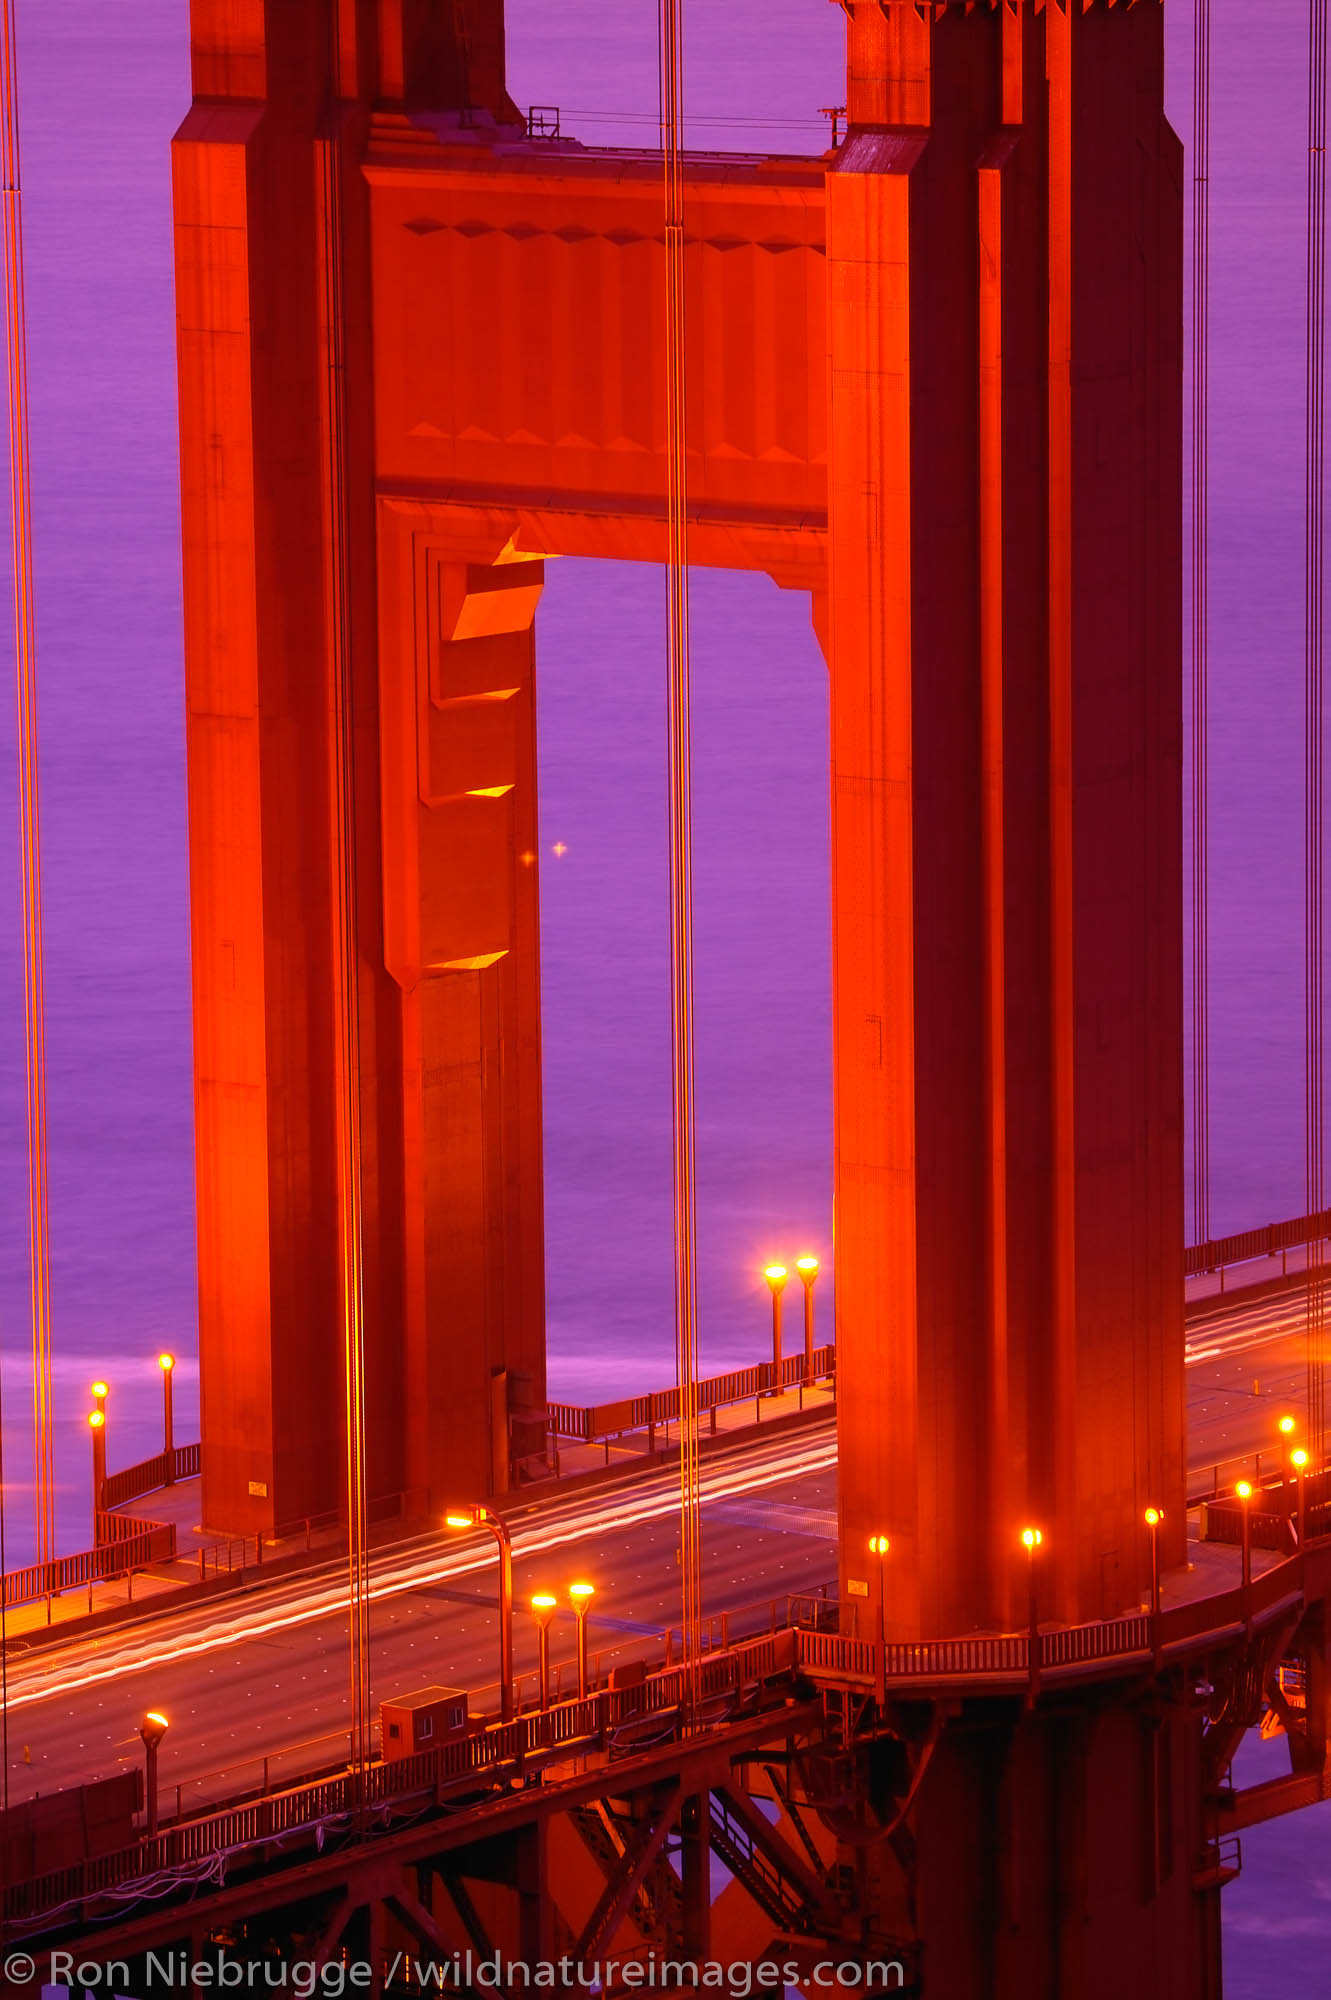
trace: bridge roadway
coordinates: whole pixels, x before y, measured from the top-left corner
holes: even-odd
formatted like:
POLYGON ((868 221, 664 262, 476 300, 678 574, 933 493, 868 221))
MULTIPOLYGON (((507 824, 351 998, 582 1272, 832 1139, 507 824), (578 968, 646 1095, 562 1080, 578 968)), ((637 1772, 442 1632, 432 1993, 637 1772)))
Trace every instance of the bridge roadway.
MULTIPOLYGON (((108 1775, 140 1760, 137 1720, 148 1707, 162 1708, 172 1721, 160 1764, 164 1811, 200 1805, 261 1779, 265 1754, 273 1783, 342 1759, 346 1710, 345 1567, 337 1560, 224 1599, 153 1612, 131 1625, 9 1658, 9 1801, 108 1775)), ((607 1485, 534 1503, 513 1513, 518 1669, 533 1692, 536 1633, 521 1608, 533 1589, 561 1589, 581 1573, 597 1583, 589 1646, 606 1664, 646 1652, 658 1658, 666 1624, 678 1611, 674 1472, 629 1473, 607 1485)), ((710 1613, 730 1612, 829 1584, 835 1575, 835 1445, 830 1419, 795 1432, 727 1446, 704 1462, 704 1603, 710 1613)), ((372 1647, 375 1701, 436 1681, 461 1686, 494 1706, 496 1572, 490 1538, 428 1535, 395 1546, 373 1557, 372 1647)), ((1303 1399, 1305 1306, 1301 1281, 1268 1296, 1209 1299, 1188 1314, 1191 1490, 1209 1492, 1215 1467, 1259 1451, 1274 1454, 1276 1417, 1303 1399)), ((574 1640, 572 1615, 561 1611, 552 1646, 568 1687, 574 1640)))
MULTIPOLYGON (((259 1781, 267 1751, 273 1780, 344 1760, 347 1704, 345 1560, 248 1588, 241 1595, 156 1613, 116 1630, 9 1660, 9 1802, 113 1773, 143 1758, 136 1725, 146 1708, 160 1708, 171 1720, 160 1763, 163 1812, 173 1810, 177 1784, 186 1809, 259 1781)), ((678 1475, 669 1468, 547 1501, 509 1514, 514 1546, 517 1668, 533 1698, 536 1628, 523 1608, 530 1593, 587 1577, 598 1587, 589 1627, 590 1651, 607 1665, 647 1650, 658 1661, 667 1622, 678 1615, 678 1475)), ((769 1600, 816 1589, 835 1575, 835 1436, 829 1424, 710 1454, 703 1467, 705 1518, 703 1600, 709 1615, 761 1604, 765 1626, 769 1600)), ((437 1682, 467 1688, 483 1707, 497 1707, 496 1563, 489 1535, 415 1537, 373 1556, 372 1660, 374 1701, 437 1682)), ((576 1628, 570 1611, 562 1611, 552 1634, 552 1655, 570 1692, 576 1628)))
POLYGON ((1193 1498, 1211 1490, 1217 1468, 1222 1489, 1240 1475, 1236 1460, 1263 1454, 1263 1464, 1275 1471, 1278 1444, 1277 1419, 1286 1412, 1299 1416, 1306 1399, 1306 1293, 1302 1275, 1272 1290, 1207 1297, 1189 1305, 1187 1317, 1187 1371, 1190 1489, 1193 1498))

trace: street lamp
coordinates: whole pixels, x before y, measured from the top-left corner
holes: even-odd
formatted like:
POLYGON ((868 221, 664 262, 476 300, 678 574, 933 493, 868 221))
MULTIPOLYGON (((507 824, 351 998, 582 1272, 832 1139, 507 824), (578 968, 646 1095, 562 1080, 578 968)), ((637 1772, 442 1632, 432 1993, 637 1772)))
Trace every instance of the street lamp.
POLYGON ((176 1358, 169 1351, 158 1355, 159 1366, 162 1372, 164 1403, 164 1452, 166 1459, 166 1484, 174 1484, 173 1376, 176 1358))
POLYGON ((1241 1523, 1242 1585, 1246 1591, 1251 1584, 1251 1545, 1249 1504, 1254 1490, 1248 1480, 1240 1480, 1235 1487, 1235 1493, 1240 1503, 1241 1523))
POLYGON ((1158 1622, 1161 1608, 1160 1572, 1158 1541, 1159 1528, 1164 1518, 1163 1510, 1152 1506, 1147 1506, 1144 1517, 1150 1533, 1151 1561, 1151 1602, 1153 1619, 1158 1622))
POLYGON ((1036 1568, 1036 1556, 1043 1543, 1042 1531, 1036 1526, 1027 1526, 1021 1532, 1020 1540, 1027 1557, 1028 1607, 1028 1667, 1032 1696, 1038 1689, 1040 1670, 1040 1644, 1036 1568))
MULTIPOLYGON (((1297 1420, 1292 1414, 1286 1413, 1277 1420, 1277 1429, 1282 1442, 1286 1446, 1292 1444, 1297 1427, 1297 1420)), ((1288 1513, 1289 1501, 1288 1489, 1289 1483, 1288 1465, 1282 1459, 1281 1470, 1281 1500, 1282 1510, 1288 1513)))
POLYGON ((765 1269, 763 1274, 770 1288, 772 1297, 772 1385, 769 1394, 779 1393, 782 1358, 782 1335, 781 1298, 787 1281, 788 1273, 786 1267, 780 1264, 772 1264, 765 1269))
POLYGON ((478 1527, 488 1528, 497 1543, 499 1555, 500 1687, 502 1720, 507 1723, 513 1719, 513 1587, 511 1539, 505 1522, 482 1503, 467 1510, 454 1510, 445 1515, 445 1525, 453 1531, 463 1531, 478 1527))
POLYGON ((885 1597, 885 1559, 890 1549, 890 1538, 883 1534, 875 1534, 869 1538, 869 1551, 877 1558, 878 1572, 878 1628, 880 1705, 885 1704, 886 1684, 885 1597))
POLYGON ((99 1408, 89 1414, 88 1421, 92 1442, 92 1462, 94 1537, 94 1546, 97 1542, 96 1517, 102 1511, 106 1478, 105 1412, 99 1408))
POLYGON ((157 1766, 159 1746, 168 1728, 168 1719, 158 1711, 150 1711, 143 1717, 139 1732, 146 1752, 146 1813, 147 1837, 151 1839, 156 1835, 158 1827, 158 1803, 157 1766))
POLYGON ((1306 1537, 1305 1526, 1305 1475, 1310 1456, 1304 1447, 1298 1445, 1290 1453, 1290 1461, 1295 1471, 1297 1495, 1297 1515, 1298 1539, 1300 1550, 1304 1546, 1306 1537))
POLYGON ((542 1711, 548 1710, 550 1703, 550 1679, 549 1628, 558 1604, 557 1598, 549 1593, 535 1593, 530 1600, 531 1608, 538 1625, 538 1668, 540 1691, 540 1706, 542 1711))
POLYGON ((595 1588, 590 1582, 581 1581, 572 1583, 569 1587, 569 1595, 577 1620, 578 1674, 578 1692, 580 1700, 585 1700, 588 1693, 588 1653, 587 1618, 595 1588))
POLYGON ((103 1380, 97 1380, 91 1386, 91 1392, 96 1410, 105 1415, 106 1402, 109 1395, 109 1384, 103 1380))
POLYGON ((812 1386, 814 1379, 814 1313, 813 1290, 819 1269, 819 1260, 811 1254, 807 1254, 796 1260, 796 1269, 799 1274, 803 1285, 804 1321, 804 1381, 806 1386, 812 1386))

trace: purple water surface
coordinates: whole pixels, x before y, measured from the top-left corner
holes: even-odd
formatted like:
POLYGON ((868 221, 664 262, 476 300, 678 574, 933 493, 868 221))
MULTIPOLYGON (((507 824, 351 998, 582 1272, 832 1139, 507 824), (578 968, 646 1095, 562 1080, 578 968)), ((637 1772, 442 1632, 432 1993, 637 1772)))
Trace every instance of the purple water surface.
MULTIPOLYGON (((20 0, 42 728, 53 1251, 62 1518, 75 1541, 86 1494, 86 1383, 97 1370, 113 1376, 114 1461, 135 1455, 155 1437, 158 1347, 179 1349, 183 1428, 192 1427, 194 1291, 187 909, 168 139, 189 99, 185 0, 20 0)), ((1302 662, 1305 96, 1303 0, 1213 0, 1215 98, 1212 137, 1212 1226, 1222 1231, 1302 1209, 1302 662)), ((671 1367, 661 577, 649 569, 554 563, 539 623, 551 1378, 565 1396, 665 1379, 671 1367)), ((826 681, 803 602, 761 578, 701 575, 694 582, 701 1342, 708 1366, 761 1355, 766 1327, 758 1269, 770 1255, 829 1248, 826 681)), ((821 106, 843 96, 839 10, 822 0, 695 0, 689 12, 691 138, 708 149, 818 151, 821 106)), ((657 88, 655 6, 510 0, 510 72, 518 102, 560 103, 567 129, 595 144, 651 145, 657 88)), ((26 1542, 27 1259, 13 730, 9 704, 0 716, 0 1349, 4 1354, 11 1560, 26 1542)), ((1246 1875, 1226 1893, 1230 2000, 1305 1993, 1331 1939, 1331 1880, 1320 1813, 1245 1836, 1246 1875)), ((1187 136, 1190 6, 1169 7, 1174 121, 1187 136)))

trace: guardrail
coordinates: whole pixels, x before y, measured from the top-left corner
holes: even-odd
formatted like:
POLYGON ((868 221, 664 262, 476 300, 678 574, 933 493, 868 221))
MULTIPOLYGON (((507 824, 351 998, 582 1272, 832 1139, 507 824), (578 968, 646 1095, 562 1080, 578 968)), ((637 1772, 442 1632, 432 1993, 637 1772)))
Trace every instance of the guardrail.
POLYGON ((1222 1269, 1226 1266, 1272 1256, 1331 1236, 1331 1210, 1324 1210, 1189 1246, 1185 1250, 1185 1275, 1190 1277, 1222 1269))
POLYGON ((130 1534, 99 1543, 96 1547, 9 1572, 0 1579, 5 1609, 38 1602, 76 1588, 124 1576, 142 1568, 171 1561, 176 1554, 176 1530, 174 1524, 132 1522, 130 1534))
MULTIPOLYGON (((1248 1515, 1249 1546, 1254 1549, 1285 1554, 1297 1540, 1293 1524, 1286 1514, 1265 1511, 1249 1502, 1248 1515)), ((1231 1503, 1204 1501, 1201 1506, 1201 1540, 1233 1546, 1242 1545, 1244 1505, 1238 1502, 1231 1503)))
POLYGON ((931 1678, 950 1679, 985 1673, 1022 1674, 1028 1671, 1027 1638, 1019 1635, 1000 1635, 992 1637, 972 1637, 921 1643, 888 1643, 885 1669, 889 1679, 926 1675, 931 1678))
POLYGON ((99 1504, 104 1512, 116 1509, 147 1493, 199 1475, 201 1446, 196 1442, 176 1447, 170 1452, 164 1450, 150 1458, 109 1475, 103 1483, 99 1504))
MULTIPOLYGON (((426 1518, 429 1512, 429 1495, 426 1488, 401 1490, 390 1494, 369 1497, 366 1509, 367 1525, 371 1527, 393 1520, 404 1522, 426 1518)), ((296 1539, 303 1535, 307 1551, 311 1548, 314 1535, 334 1529, 345 1535, 346 1519, 345 1510, 335 1509, 314 1516, 290 1518, 276 1524, 273 1531, 273 1540, 296 1539)))
MULTIPOLYGON (((673 1387, 590 1407, 554 1402, 548 1404, 548 1428, 555 1437, 575 1442, 594 1443, 632 1431, 647 1430, 652 1437, 657 1427, 679 1422, 679 1390, 673 1387)), ((708 1414, 738 1402, 755 1401, 782 1389, 812 1385, 835 1377, 835 1345, 829 1342, 814 1349, 811 1372, 806 1373, 805 1357, 802 1350, 784 1356, 778 1369, 771 1361, 702 1380, 697 1385, 699 1414, 708 1414)))
MULTIPOLYGON (((133 1541, 139 1536, 163 1530, 170 1525, 125 1514, 109 1514, 99 1510, 94 1517, 94 1545, 99 1548, 133 1541)), ((174 1539, 175 1530, 172 1525, 171 1532, 174 1539)))
MULTIPOLYGON (((1151 1619, 1142 1614, 1080 1626, 1060 1628, 1039 1634, 1037 1658, 1032 1662, 1029 1634, 982 1635, 929 1642, 888 1643, 883 1666, 887 1685, 917 1681, 943 1683, 996 1677, 1008 1681, 1022 1680, 1034 1668, 1042 1674, 1074 1666, 1141 1654, 1152 1649, 1151 1619)), ((877 1641, 843 1637, 829 1632, 798 1632, 800 1664, 810 1673, 873 1682, 879 1677, 879 1655, 877 1641)))

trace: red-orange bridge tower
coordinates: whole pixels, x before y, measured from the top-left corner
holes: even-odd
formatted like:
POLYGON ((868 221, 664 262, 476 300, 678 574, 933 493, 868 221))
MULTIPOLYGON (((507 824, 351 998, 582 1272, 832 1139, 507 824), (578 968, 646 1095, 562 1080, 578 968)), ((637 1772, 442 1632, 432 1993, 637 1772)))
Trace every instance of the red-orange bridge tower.
MULTIPOLYGON (((1163 113, 1162 0, 847 0, 848 134, 828 159, 692 160, 686 180, 690 550, 694 563, 761 570, 808 597, 831 673, 837 1313, 844 1580, 856 1581, 870 1532, 893 1536, 892 1625, 905 1636, 1021 1622, 1020 1522, 1045 1526, 1049 1615, 1094 1617, 1140 1598, 1149 1500, 1180 1530, 1183 1464, 1180 677, 1181 160, 1163 113)), ((533 623, 548 557, 666 557, 661 171, 649 159, 529 138, 504 88, 502 0, 191 0, 195 103, 175 142, 194 944, 205 1504, 209 1521, 251 1531, 336 1505, 341 1417, 336 1097, 337 803, 331 722, 339 660, 353 678, 370 1489, 477 1495, 540 1445, 544 1355, 533 623)))

